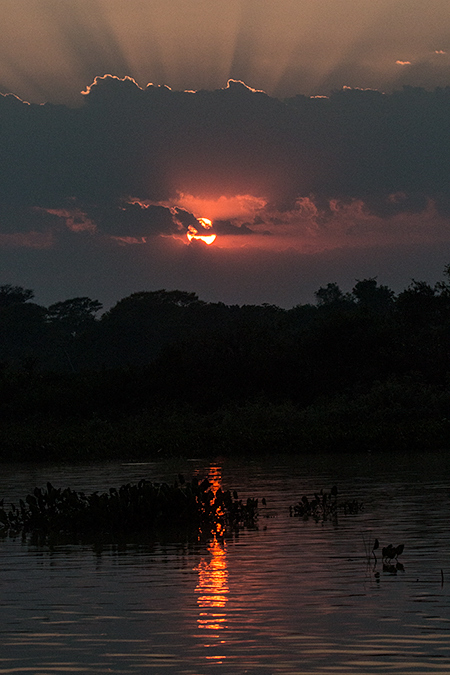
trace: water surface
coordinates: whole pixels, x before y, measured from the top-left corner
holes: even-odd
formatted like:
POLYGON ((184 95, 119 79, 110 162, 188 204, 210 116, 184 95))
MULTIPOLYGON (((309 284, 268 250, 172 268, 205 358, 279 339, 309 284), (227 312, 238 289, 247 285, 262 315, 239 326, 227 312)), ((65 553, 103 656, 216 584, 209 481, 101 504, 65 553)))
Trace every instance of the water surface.
POLYGON ((212 537, 205 541, 181 536, 174 540, 137 543, 126 546, 66 544, 50 548, 33 546, 19 538, 0 541, 0 673, 181 673, 191 675, 245 673, 296 675, 301 674, 433 673, 438 675, 450 672, 450 554, 448 460, 441 454, 426 457, 378 456, 362 455, 344 458, 275 458, 258 461, 225 459, 160 462, 149 464, 115 464, 88 466, 3 466, 0 482, 0 495, 13 502, 49 480, 55 485, 90 492, 144 479, 173 481, 180 470, 187 477, 209 473, 226 488, 237 489, 241 496, 265 497, 268 505, 261 508, 258 529, 243 531, 228 538, 212 537), (322 488, 329 489, 337 483, 340 499, 359 499, 365 509, 356 515, 340 515, 337 522, 290 518, 288 506, 322 488), (403 566, 394 576, 369 555, 376 536, 382 545, 404 543, 403 566))

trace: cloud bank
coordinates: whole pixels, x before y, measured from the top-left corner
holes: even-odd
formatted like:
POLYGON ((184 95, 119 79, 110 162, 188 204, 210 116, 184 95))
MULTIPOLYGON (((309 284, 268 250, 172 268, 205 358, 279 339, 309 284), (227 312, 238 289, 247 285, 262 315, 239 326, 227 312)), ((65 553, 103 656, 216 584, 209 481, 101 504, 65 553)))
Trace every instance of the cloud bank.
POLYGON ((80 107, 29 104, 12 95, 0 96, 1 141, 0 234, 56 232, 65 227, 73 231, 147 241, 157 236, 182 236, 198 217, 212 215, 195 211, 201 208, 217 209, 217 234, 271 234, 278 237, 319 237, 325 246, 327 231, 351 239, 352 233, 398 229, 417 231, 419 215, 424 227, 443 233, 450 210, 450 88, 429 91, 408 87, 391 94, 370 90, 344 88, 328 97, 311 98, 302 95, 281 100, 231 80, 223 90, 182 92, 152 85, 142 88, 131 78, 99 77, 83 92, 84 104, 80 107))
MULTIPOLYGON (((146 260, 152 268, 152 284, 181 287, 183 275, 194 280, 203 268, 205 279, 221 268, 222 280, 238 258, 257 273, 258 266, 250 265, 251 251, 277 252, 277 265, 283 266, 281 252, 289 252, 289 269, 293 271, 295 255, 320 255, 339 250, 377 250, 405 246, 450 245, 450 87, 428 91, 407 86, 390 94, 346 87, 327 97, 298 96, 280 99, 232 80, 222 90, 176 91, 164 86, 139 86, 131 77, 99 76, 82 93, 82 105, 30 104, 13 95, 0 95, 0 172, 0 250, 34 250, 32 266, 56 256, 69 268, 72 251, 89 265, 110 266, 115 259, 123 266, 132 249, 136 264, 144 280, 146 260), (204 243, 186 239, 190 227, 200 235, 217 235, 207 264, 204 243), (169 284, 163 270, 173 269, 174 260, 178 266, 169 284), (212 228, 205 228, 202 217, 212 220, 212 228)), ((26 279, 15 277, 5 282, 26 283, 26 279)), ((92 267, 86 278, 99 279, 92 267)), ((140 290, 138 280, 130 290, 140 290)))

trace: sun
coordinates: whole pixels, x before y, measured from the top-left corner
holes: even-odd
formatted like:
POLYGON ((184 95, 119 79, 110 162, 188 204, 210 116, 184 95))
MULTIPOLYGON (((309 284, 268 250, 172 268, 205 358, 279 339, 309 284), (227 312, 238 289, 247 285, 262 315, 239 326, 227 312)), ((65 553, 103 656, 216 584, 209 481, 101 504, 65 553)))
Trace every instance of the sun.
MULTIPOLYGON (((199 234, 198 230, 194 226, 190 225, 188 228, 186 235, 189 241, 196 240, 200 240, 207 244, 207 245, 211 245, 216 239, 216 234, 205 235, 199 234)), ((209 230, 212 226, 212 220, 205 218, 201 217, 197 218, 198 222, 202 225, 204 229, 209 230)))

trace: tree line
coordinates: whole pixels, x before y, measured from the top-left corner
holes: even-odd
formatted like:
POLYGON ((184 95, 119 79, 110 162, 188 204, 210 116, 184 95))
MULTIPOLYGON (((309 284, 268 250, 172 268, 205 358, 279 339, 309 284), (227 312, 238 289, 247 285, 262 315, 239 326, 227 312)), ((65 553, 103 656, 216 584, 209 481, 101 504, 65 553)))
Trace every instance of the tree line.
POLYGON ((424 417, 441 425, 439 434, 449 431, 450 315, 450 265, 444 269, 443 280, 433 285, 414 279, 406 289, 397 294, 374 278, 357 280, 351 292, 344 292, 335 282, 318 289, 314 304, 300 304, 286 310, 274 305, 230 305, 201 301, 194 292, 158 290, 133 293, 102 314, 102 303, 87 297, 73 298, 44 307, 34 303, 33 290, 11 285, 0 286, 0 412, 4 420, 27 421, 95 420, 111 423, 158 411, 182 410, 189 416, 209 416, 254 405, 264 408, 285 407, 286 421, 294 415, 321 411, 320 424, 334 416, 343 426, 336 407, 346 407, 347 425, 358 410, 384 411, 391 418, 395 410, 401 423, 424 417))

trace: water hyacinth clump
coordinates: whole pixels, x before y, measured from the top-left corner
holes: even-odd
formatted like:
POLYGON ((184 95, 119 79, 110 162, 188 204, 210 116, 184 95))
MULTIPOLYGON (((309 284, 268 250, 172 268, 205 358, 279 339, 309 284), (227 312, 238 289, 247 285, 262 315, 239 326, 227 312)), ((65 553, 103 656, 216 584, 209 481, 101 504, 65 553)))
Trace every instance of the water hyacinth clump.
POLYGON ((312 517, 317 520, 324 520, 336 518, 340 510, 344 515, 349 514, 356 514, 363 510, 363 503, 354 499, 352 500, 338 501, 338 490, 335 484, 328 493, 322 489, 318 492, 315 492, 313 497, 309 498, 304 494, 297 504, 289 507, 290 516, 295 516, 305 518, 312 517))
POLYGON ((175 483, 153 483, 144 479, 135 484, 130 483, 101 494, 95 492, 89 495, 68 488, 58 489, 47 483, 46 489, 37 488, 23 500, 19 500, 19 506, 12 504, 8 511, 0 501, 0 535, 7 536, 34 534, 38 533, 43 537, 59 535, 85 536, 91 534, 103 534, 121 537, 125 535, 150 533, 159 528, 178 526, 187 526, 204 531, 233 530, 256 525, 258 500, 249 498, 245 503, 239 499, 236 492, 217 490, 213 492, 211 483, 206 479, 200 481, 195 477, 187 483, 181 475, 175 483))

